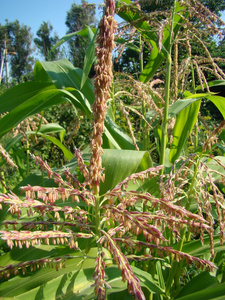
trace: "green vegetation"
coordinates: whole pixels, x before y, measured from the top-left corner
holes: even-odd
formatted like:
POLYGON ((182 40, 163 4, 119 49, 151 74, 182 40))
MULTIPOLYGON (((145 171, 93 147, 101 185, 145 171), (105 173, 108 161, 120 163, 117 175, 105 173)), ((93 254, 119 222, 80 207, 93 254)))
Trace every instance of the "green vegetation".
MULTIPOLYGON (((225 85, 224 60, 222 56, 214 57, 223 46, 224 40, 212 50, 213 38, 221 34, 225 26, 218 17, 197 1, 174 1, 164 9, 142 9, 140 5, 129 0, 123 1, 106 0, 103 17, 97 28, 78 26, 68 35, 57 41, 50 39, 51 25, 43 23, 39 32, 47 25, 48 51, 44 52, 44 40, 40 34, 39 44, 47 61, 35 63, 33 80, 5 89, 0 96, 1 179, 0 210, 0 291, 1 299, 101 299, 151 299, 156 300, 171 299, 222 299, 225 293, 224 238, 225 202, 224 198, 225 160, 225 99, 222 93, 225 85), (82 65, 73 65, 69 60, 63 59, 48 61, 51 51, 56 54, 59 46, 75 37, 75 46, 81 36, 84 56, 82 65), (114 10, 124 21, 118 28, 114 19, 114 10), (127 53, 133 53, 133 57, 127 58, 127 53)), ((81 6, 73 6, 70 11, 80 13, 86 4, 82 2, 81 6)), ((94 10, 90 7, 85 12, 93 18, 94 10)))

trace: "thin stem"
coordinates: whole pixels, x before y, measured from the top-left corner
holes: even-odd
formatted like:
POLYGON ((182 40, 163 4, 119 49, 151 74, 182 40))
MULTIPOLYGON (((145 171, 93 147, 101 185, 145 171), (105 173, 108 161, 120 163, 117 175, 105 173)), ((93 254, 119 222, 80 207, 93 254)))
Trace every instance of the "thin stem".
MULTIPOLYGON (((194 135, 194 150, 196 150, 198 146, 198 120, 197 120, 195 124, 194 135)), ((194 74, 194 70, 192 60, 190 65, 191 65, 192 81, 192 86, 193 92, 195 95, 196 91, 195 78, 194 74)))
MULTIPOLYGON (((145 129, 147 128, 145 120, 146 118, 146 104, 145 99, 143 96, 142 103, 142 114, 144 118, 142 120, 142 134, 143 146, 143 150, 147 150, 149 147, 148 143, 149 131, 145 129)), ((139 40, 140 58, 140 71, 142 74, 143 70, 143 46, 142 37, 140 33, 139 36, 139 40)))
MULTIPOLYGON (((171 72, 172 62, 171 55, 172 45, 173 27, 175 11, 176 3, 177 1, 175 0, 174 3, 171 21, 170 27, 169 46, 167 56, 167 70, 166 74, 165 95, 165 103, 163 115, 162 126, 161 147, 160 164, 164 166, 165 163, 165 157, 167 141, 167 137, 168 117, 169 104, 170 96, 170 90, 171 72)), ((161 176, 164 172, 164 167, 161 170, 161 176)))
POLYGON ((142 37, 140 33, 139 36, 139 42, 140 56, 140 71, 142 74, 143 70, 143 46, 142 37))
POLYGON ((27 177, 29 175, 30 171, 30 162, 29 147, 29 141, 27 138, 26 145, 26 153, 27 167, 27 177))
POLYGON ((2 187, 2 192, 4 195, 7 191, 5 187, 5 176, 3 171, 0 172, 1 173, 2 187))
MULTIPOLYGON (((167 63, 167 72, 166 77, 165 96, 165 103, 163 115, 162 128, 161 145, 161 149, 160 164, 164 166, 165 163, 165 156, 167 140, 167 136, 168 118, 169 103, 170 89, 171 71, 172 60, 171 59, 171 54, 170 56, 171 50, 169 54, 168 52, 167 63)), ((161 174, 165 173, 164 172, 164 167, 161 170, 161 174)))
POLYGON ((94 215, 95 223, 95 228, 96 240, 98 241, 100 237, 100 229, 101 231, 100 222, 100 205, 99 201, 100 199, 99 195, 96 195, 95 198, 95 210, 94 208, 95 216, 94 215))

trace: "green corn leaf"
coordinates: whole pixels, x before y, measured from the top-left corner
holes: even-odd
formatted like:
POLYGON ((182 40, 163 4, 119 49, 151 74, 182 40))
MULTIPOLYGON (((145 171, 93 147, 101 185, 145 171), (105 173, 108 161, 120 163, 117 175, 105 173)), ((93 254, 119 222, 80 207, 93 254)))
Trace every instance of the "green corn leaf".
POLYGON ((199 100, 194 102, 190 105, 184 109, 178 114, 174 128, 173 135, 173 140, 170 151, 169 156, 169 158, 170 162, 174 163, 174 162, 180 155, 182 150, 186 144, 188 138, 197 119, 197 118, 201 103, 201 100, 199 100))
MULTIPOLYGON (((205 288, 203 289, 178 298, 178 297, 174 299, 181 300, 222 300, 224 299, 225 291, 225 283, 217 284, 213 283, 213 279, 210 279, 210 278, 206 281, 202 283, 206 284, 208 283, 209 287, 205 286, 205 288)), ((198 277, 195 279, 195 282, 190 281, 190 284, 195 284, 195 286, 202 284, 201 280, 203 279, 198 277)))
POLYGON ((95 59, 95 49, 96 45, 95 43, 98 32, 98 29, 93 36, 93 33, 89 27, 88 28, 88 32, 91 40, 90 44, 89 44, 85 54, 83 72, 81 81, 81 85, 80 88, 82 89, 83 86, 87 79, 92 66, 95 59))
POLYGON ((107 115, 106 114, 105 125, 105 131, 103 139, 103 148, 107 148, 110 143, 113 148, 122 149, 128 149, 133 150, 136 148, 135 147, 132 140, 118 125, 113 122, 111 118, 107 115), (108 138, 108 142, 107 140, 108 138))
POLYGON ((39 134, 37 135, 40 135, 45 138, 49 140, 62 150, 64 155, 66 159, 71 160, 73 158, 73 154, 57 139, 54 137, 48 135, 42 134, 37 133, 39 134))
MULTIPOLYGON (((209 87, 218 86, 224 86, 225 84, 225 80, 215 80, 208 82, 208 84, 209 87)), ((196 90, 202 90, 201 86, 200 85, 196 87, 196 90)), ((204 86, 205 88, 205 83, 204 86)))
POLYGON ((207 96, 207 99, 214 103, 214 104, 218 109, 221 113, 224 119, 225 119, 225 97, 220 96, 216 96, 215 95, 211 96, 207 96))
POLYGON ((6 112, 9 112, 26 101, 28 99, 34 97, 40 93, 45 91, 48 90, 55 89, 55 86, 50 83, 31 82, 27 82, 22 84, 21 84, 14 87, 8 90, 0 96, 0 113, 2 114, 6 112))
MULTIPOLYGON (((43 134, 56 133, 63 131, 65 131, 65 129, 57 123, 48 123, 50 124, 42 125, 38 131, 39 132, 43 134)), ((28 135, 28 132, 27 133, 28 135)))
POLYGON ((66 159, 71 160, 73 158, 73 154, 62 144, 62 142, 57 139, 56 138, 46 134, 44 134, 40 132, 35 132, 29 131, 31 132, 27 132, 27 134, 30 134, 42 136, 44 138, 50 141, 55 145, 61 149, 62 150, 64 155, 66 159))
MULTIPOLYGON (((23 98, 23 102, 19 105, 18 105, 1 119, 0 120, 0 138, 4 135, 15 126, 22 121, 28 117, 37 113, 49 107, 54 105, 58 105, 69 99, 77 107, 83 109, 84 103, 80 103, 74 95, 78 95, 80 100, 81 98, 76 91, 70 92, 66 90, 53 89, 52 88, 46 89, 30 97, 29 93, 23 98)), ((89 110, 89 107, 86 107, 87 111, 89 110)))
MULTIPOLYGON (((189 254, 193 256, 199 257, 205 255, 209 255, 210 253, 210 241, 209 237, 204 237, 204 246, 199 239, 184 243, 184 245, 182 249, 182 251, 189 254)), ((220 239, 219 235, 216 235, 213 237, 214 241, 214 248, 216 253, 220 252, 225 250, 225 245, 220 245, 220 239)))
POLYGON ((37 113, 53 105, 57 105, 65 101, 62 97, 65 96, 65 93, 59 90, 55 89, 48 89, 50 90, 45 90, 31 97, 28 95, 28 98, 24 99, 23 103, 17 106, 11 111, 2 118, 0 120, 0 138, 4 135, 15 126, 22 121, 28 117, 37 113))
POLYGON ((100 189, 100 193, 103 194, 109 190, 113 188, 120 182, 135 172, 139 172, 144 170, 152 166, 152 162, 148 152, 142 151, 123 150, 109 149, 104 149, 104 153, 102 155, 103 166, 105 170, 105 179, 104 183, 101 183, 100 189))
POLYGON ((93 84, 88 77, 81 89, 81 83, 83 74, 82 70, 73 66, 69 61, 65 59, 61 59, 53 62, 36 62, 34 70, 35 81, 46 82, 46 77, 59 89, 63 89, 68 87, 70 88, 74 88, 80 91, 88 101, 92 105, 94 101, 94 91, 93 84))
MULTIPOLYGON (((202 273, 198 275, 192 279, 183 287, 181 291, 178 295, 176 299, 181 299, 185 297, 190 297, 192 294, 192 297, 196 297, 195 294, 208 288, 217 285, 218 287, 218 281, 215 277, 211 276, 210 276, 209 272, 202 272, 202 273)), ((194 299, 196 298, 191 298, 194 299)))
POLYGON ((177 114, 190 105, 195 102, 199 100, 208 96, 208 93, 204 93, 206 94, 192 94, 188 97, 185 99, 180 100, 175 102, 174 104, 169 107, 169 110, 168 117, 171 118, 175 117, 177 114))
POLYGON ((90 28, 88 25, 87 27, 79 31, 78 31, 71 33, 68 34, 60 39, 54 46, 51 50, 52 51, 56 49, 57 47, 61 46, 61 45, 75 36, 78 35, 85 38, 89 38, 90 41, 90 37, 89 30, 90 30, 94 33, 96 32, 96 28, 90 28))
POLYGON ((125 45, 126 47, 127 48, 136 52, 140 53, 140 48, 134 44, 133 43, 129 43, 125 40, 127 39, 119 38, 117 38, 115 41, 115 43, 121 45, 125 45))
MULTIPOLYGON (((94 88, 92 82, 87 78, 82 88, 80 88, 81 86, 83 71, 77 68, 74 68, 72 64, 68 61, 64 59, 65 60, 59 60, 55 62, 48 62, 36 63, 35 68, 35 80, 41 80, 45 77, 46 73, 51 80, 51 82, 55 84, 57 88, 64 88, 68 91, 75 96, 75 99, 79 99, 78 104, 73 98, 70 97, 70 101, 75 105, 75 107, 79 108, 83 111, 89 116, 91 115, 91 106, 93 103, 95 98, 94 93, 94 88), (79 102, 80 106, 78 107, 79 102)), ((105 131, 103 139, 104 143, 103 148, 131 149, 135 148, 131 139, 119 126, 115 124, 109 116, 106 116, 105 125, 105 131)))
MULTIPOLYGON (((44 298, 49 299, 63 298, 72 299, 83 299, 84 294, 85 296, 93 293, 93 285, 94 281, 93 278, 95 263, 95 258, 99 249, 95 248, 91 248, 87 255, 86 259, 81 252, 68 249, 65 253, 71 256, 73 258, 66 260, 66 268, 63 268, 58 271, 54 268, 41 268, 34 272, 30 272, 28 268, 27 275, 20 275, 0 284, 0 293, 2 297, 16 297, 16 299, 24 299, 25 296, 29 299, 40 299, 44 298)), ((43 245, 38 248, 32 247, 28 249, 19 249, 12 250, 9 254, 0 257, 0 265, 19 263, 21 261, 28 261, 33 260, 38 257, 38 259, 58 257, 58 254, 63 254, 59 247, 43 245)), ((107 267, 113 263, 110 261, 111 255, 109 251, 103 248, 106 258, 108 258, 107 267)), ((66 248, 62 246, 61 248, 66 248)))

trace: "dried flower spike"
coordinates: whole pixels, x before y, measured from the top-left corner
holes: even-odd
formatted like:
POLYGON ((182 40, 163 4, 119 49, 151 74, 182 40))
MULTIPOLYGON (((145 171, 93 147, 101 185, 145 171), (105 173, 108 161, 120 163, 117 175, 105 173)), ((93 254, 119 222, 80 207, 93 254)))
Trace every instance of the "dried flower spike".
POLYGON ((101 155, 103 151, 102 148, 102 135, 104 131, 104 121, 106 113, 107 105, 107 101, 109 98, 109 91, 112 79, 112 51, 115 46, 114 41, 114 34, 118 25, 114 19, 114 14, 115 4, 113 0, 105 0, 106 7, 105 8, 105 13, 99 24, 99 33, 97 39, 96 55, 97 59, 97 63, 95 67, 96 74, 94 88, 95 86, 95 101, 92 108, 93 110, 94 118, 93 131, 91 145, 90 177, 90 183, 92 187, 96 187, 96 191, 99 192, 100 180, 104 181, 104 176, 102 173, 102 166, 101 155))

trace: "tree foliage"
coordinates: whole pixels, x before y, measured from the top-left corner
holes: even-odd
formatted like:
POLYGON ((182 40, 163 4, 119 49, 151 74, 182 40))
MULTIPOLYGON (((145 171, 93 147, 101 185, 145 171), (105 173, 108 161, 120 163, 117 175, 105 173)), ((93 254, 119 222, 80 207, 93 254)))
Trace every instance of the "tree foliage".
MULTIPOLYGON (((96 20, 95 19, 95 5, 88 4, 86 1, 82 0, 82 4, 80 5, 73 3, 70 10, 67 13, 66 21, 65 23, 68 28, 67 34, 74 32, 81 30, 85 28, 85 26, 95 27, 96 20)), ((86 49, 88 45, 88 41, 83 38, 84 37, 77 36, 75 37, 69 41, 69 56, 70 60, 76 68, 77 67, 83 67, 83 63, 86 49)))
MULTIPOLYGON (((174 2, 173 0, 163 0, 165 1, 160 0, 158 1, 143 1, 143 5, 141 5, 142 9, 146 12, 160 11, 167 10, 172 7, 172 6, 174 2)), ((225 4, 223 0, 199 0, 199 2, 200 2, 213 13, 218 14, 216 15, 221 16, 221 12, 225 10, 225 4)), ((191 1, 193 5, 194 5, 194 1, 191 1)), ((140 3, 142 3, 141 0, 140 3)))
POLYGON ((59 50, 58 48, 51 51, 51 48, 55 45, 59 38, 57 34, 55 32, 53 37, 52 35, 51 37, 51 33, 53 29, 53 26, 48 22, 43 21, 43 22, 40 26, 36 34, 39 37, 34 39, 34 42, 43 57, 44 57, 45 61, 51 61, 57 59, 59 54, 59 50))
POLYGON ((0 27, 0 34, 1 42, 0 40, 1 54, 3 51, 5 34, 7 38, 8 53, 11 53, 10 58, 10 64, 11 76, 20 82, 23 76, 32 71, 32 67, 33 59, 31 56, 33 50, 31 47, 32 39, 31 28, 23 24, 21 25, 17 19, 13 22, 8 22, 6 19, 6 24, 0 27))

